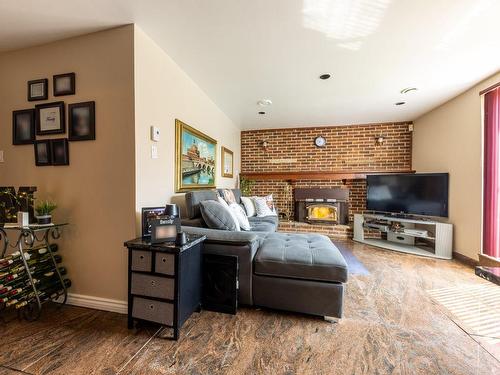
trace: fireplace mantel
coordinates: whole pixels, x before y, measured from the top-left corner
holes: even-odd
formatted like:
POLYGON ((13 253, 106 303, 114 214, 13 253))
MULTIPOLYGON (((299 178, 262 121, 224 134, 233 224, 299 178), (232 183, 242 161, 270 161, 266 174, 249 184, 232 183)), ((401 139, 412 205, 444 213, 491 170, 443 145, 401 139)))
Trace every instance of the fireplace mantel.
POLYGON ((311 172, 312 171, 299 172, 295 171, 291 172, 284 171, 272 172, 241 172, 239 176, 252 180, 284 180, 288 181, 303 180, 345 180, 366 179, 367 175, 406 173, 415 173, 415 170, 381 170, 379 171, 333 171, 311 172))

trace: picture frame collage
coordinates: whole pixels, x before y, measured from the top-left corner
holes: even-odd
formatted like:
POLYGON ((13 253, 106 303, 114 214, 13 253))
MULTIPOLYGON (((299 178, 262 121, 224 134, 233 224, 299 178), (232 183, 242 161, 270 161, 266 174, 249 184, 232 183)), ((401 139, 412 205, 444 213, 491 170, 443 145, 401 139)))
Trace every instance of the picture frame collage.
MULTIPOLYGON (((68 129, 66 129, 66 105, 64 101, 55 101, 35 105, 35 108, 14 110, 12 116, 13 136, 13 145, 34 145, 35 166, 54 166, 69 165, 69 142, 96 140, 95 123, 95 102, 91 101, 67 104, 68 129), (37 137, 50 136, 69 133, 67 138, 59 138, 41 139, 37 137)), ((71 73, 53 75, 53 97, 76 95, 76 73, 71 73)), ((49 100, 49 80, 44 78, 27 81, 27 100, 31 102, 49 100)))

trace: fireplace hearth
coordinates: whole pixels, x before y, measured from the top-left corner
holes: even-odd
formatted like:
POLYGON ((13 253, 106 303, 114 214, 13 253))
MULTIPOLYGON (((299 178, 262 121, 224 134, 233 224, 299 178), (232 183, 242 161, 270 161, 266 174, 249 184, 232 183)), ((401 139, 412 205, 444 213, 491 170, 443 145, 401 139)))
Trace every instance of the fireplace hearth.
POLYGON ((348 210, 349 190, 344 188, 295 188, 294 193, 295 220, 299 222, 303 222, 311 224, 335 224, 348 225, 348 210))

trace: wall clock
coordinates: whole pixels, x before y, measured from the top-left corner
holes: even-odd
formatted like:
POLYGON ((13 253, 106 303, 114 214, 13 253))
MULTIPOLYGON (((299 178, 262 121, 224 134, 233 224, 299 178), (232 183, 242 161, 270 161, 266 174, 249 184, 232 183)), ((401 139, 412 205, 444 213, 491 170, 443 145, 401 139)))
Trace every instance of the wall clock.
POLYGON ((315 138, 314 142, 317 147, 324 147, 326 144, 326 140, 323 136, 319 136, 315 138))

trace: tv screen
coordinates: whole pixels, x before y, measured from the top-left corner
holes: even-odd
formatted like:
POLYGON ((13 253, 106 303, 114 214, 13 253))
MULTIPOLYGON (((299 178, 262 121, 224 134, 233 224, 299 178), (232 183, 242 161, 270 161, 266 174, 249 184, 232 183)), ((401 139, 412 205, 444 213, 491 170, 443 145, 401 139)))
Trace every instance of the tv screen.
POLYGON ((367 175, 367 209, 373 211, 410 214, 430 216, 448 217, 448 183, 449 177, 447 173, 433 173, 429 174, 405 174, 371 175, 367 175))

